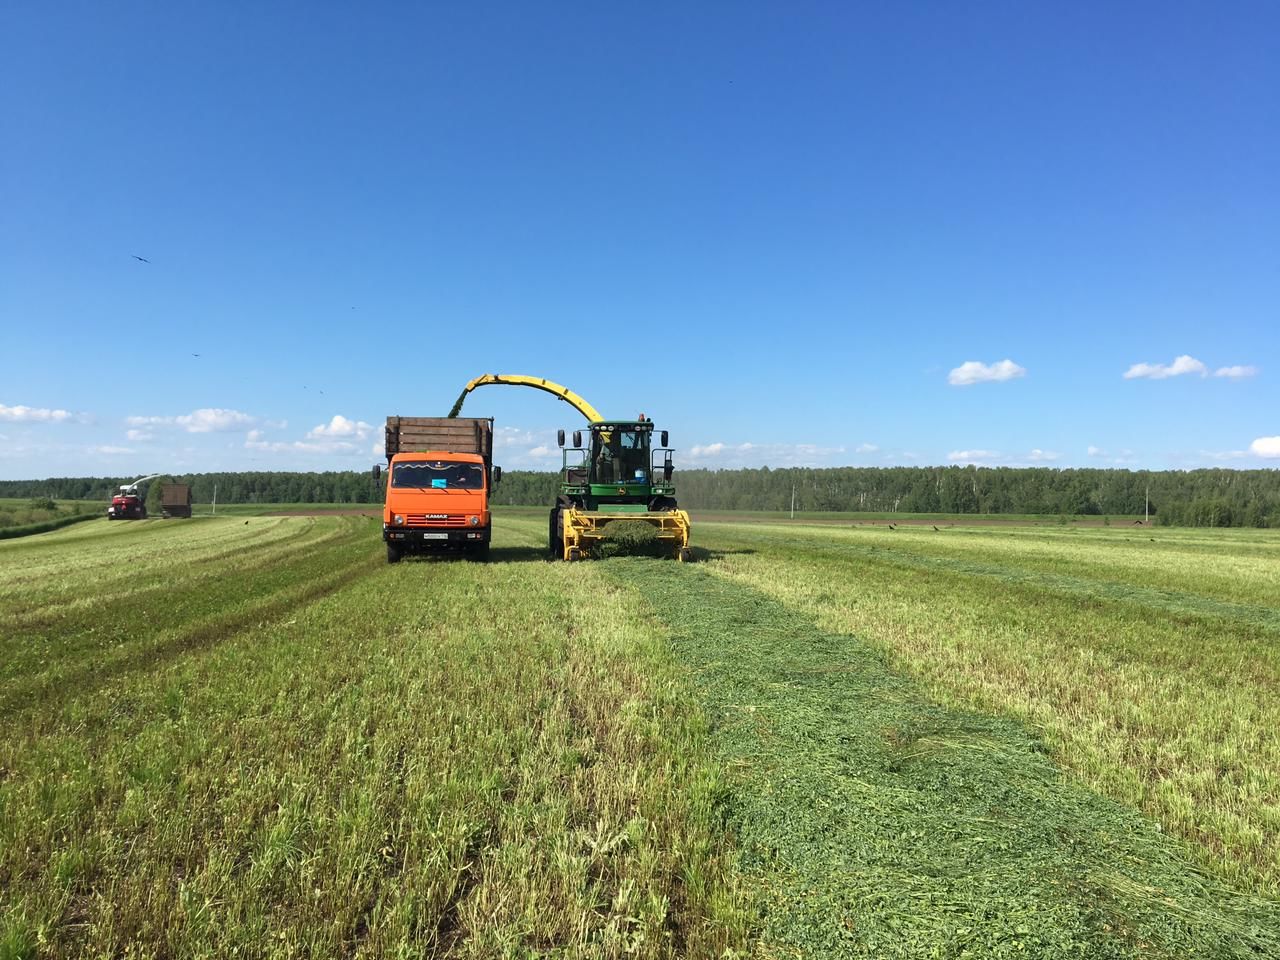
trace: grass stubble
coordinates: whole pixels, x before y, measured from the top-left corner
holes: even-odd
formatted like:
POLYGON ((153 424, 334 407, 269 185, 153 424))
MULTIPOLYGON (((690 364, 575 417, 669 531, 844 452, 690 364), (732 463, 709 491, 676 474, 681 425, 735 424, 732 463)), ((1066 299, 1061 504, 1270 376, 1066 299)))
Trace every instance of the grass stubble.
POLYGON ((6 732, 0 751, 0 956, 709 956, 744 942, 747 919, 732 883, 727 840, 710 806, 722 790, 704 731, 658 633, 637 610, 638 601, 588 568, 521 562, 538 554, 515 534, 488 565, 440 562, 381 565, 375 523, 357 518, 201 521, 125 531, 77 528, 0 556, 0 614, 9 647, 42 646, 6 677, 6 732), (219 630, 203 626, 226 617, 228 580, 249 586, 296 567, 219 630), (83 610, 53 582, 32 587, 31 573, 72 566, 77 589, 101 599, 83 610), (319 556, 343 573, 322 595, 295 600, 292 589, 317 577, 309 562, 319 556), (181 607, 159 630, 149 627, 168 592, 181 607), (51 621, 36 615, 61 596, 70 607, 51 621), (262 566, 252 566, 253 527, 261 527, 262 566))

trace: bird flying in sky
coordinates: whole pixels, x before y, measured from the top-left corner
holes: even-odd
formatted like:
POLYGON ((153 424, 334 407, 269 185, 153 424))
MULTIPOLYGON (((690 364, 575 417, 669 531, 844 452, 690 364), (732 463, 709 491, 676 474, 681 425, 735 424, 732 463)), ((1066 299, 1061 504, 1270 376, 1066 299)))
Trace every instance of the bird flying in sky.
POLYGON ((152 262, 143 257, 136 255, 132 255, 135 259, 141 262, 146 263, 152 262))

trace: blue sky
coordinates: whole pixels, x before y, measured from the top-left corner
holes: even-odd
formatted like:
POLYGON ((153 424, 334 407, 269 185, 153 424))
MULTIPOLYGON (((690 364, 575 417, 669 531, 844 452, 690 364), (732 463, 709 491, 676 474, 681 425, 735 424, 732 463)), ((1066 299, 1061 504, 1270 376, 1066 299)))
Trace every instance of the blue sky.
MULTIPOLYGON (((444 414, 467 379, 484 372, 529 373, 566 383, 610 415, 648 414, 670 431, 683 466, 989 463, 1135 467, 1280 466, 1280 9, 1273 4, 486 4, 12 4, 0 12, 0 478, 246 469, 355 469, 374 463, 384 416, 444 414)), ((570 408, 534 391, 486 387, 463 412, 497 417, 504 467, 552 467, 555 427, 578 425, 570 408)))

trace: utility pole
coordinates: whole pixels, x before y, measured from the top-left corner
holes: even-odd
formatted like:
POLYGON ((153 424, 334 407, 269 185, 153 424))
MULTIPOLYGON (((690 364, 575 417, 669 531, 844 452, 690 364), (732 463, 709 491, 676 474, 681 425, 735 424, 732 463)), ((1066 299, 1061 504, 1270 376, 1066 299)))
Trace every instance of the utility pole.
POLYGON ((1149 526, 1149 483, 1146 488, 1145 501, 1145 519, 1144 523, 1149 526))
POLYGON ((213 494, 212 509, 212 515, 216 516, 217 489, 217 484, 215 483, 213 494))
POLYGON ((795 509, 796 485, 793 480, 793 485, 791 501, 790 519, 794 521, 795 509))

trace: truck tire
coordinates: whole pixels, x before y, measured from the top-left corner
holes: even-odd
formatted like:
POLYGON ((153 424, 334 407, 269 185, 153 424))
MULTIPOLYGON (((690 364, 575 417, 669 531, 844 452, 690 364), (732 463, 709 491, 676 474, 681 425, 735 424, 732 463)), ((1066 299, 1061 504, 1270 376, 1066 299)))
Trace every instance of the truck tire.
POLYGON ((386 546, 387 548, 387 564, 399 563, 402 558, 403 552, 400 545, 388 542, 386 546))
POLYGON ((471 553, 471 558, 476 561, 481 562, 488 562, 490 555, 490 544, 486 543, 472 548, 471 553))

